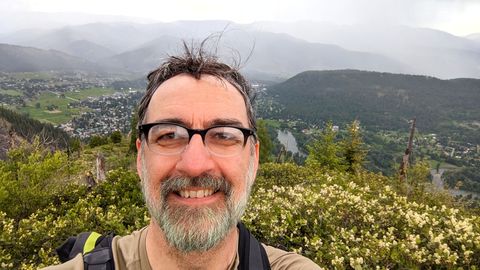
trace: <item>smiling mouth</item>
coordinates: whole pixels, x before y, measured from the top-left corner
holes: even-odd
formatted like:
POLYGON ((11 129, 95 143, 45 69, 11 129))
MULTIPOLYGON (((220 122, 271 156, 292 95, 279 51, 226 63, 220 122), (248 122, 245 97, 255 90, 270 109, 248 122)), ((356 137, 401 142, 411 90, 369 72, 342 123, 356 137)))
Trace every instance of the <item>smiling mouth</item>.
POLYGON ((201 189, 197 190, 180 190, 179 192, 175 192, 175 193, 183 198, 202 198, 210 196, 213 194, 214 194, 220 190, 213 191, 215 190, 212 189, 201 189))

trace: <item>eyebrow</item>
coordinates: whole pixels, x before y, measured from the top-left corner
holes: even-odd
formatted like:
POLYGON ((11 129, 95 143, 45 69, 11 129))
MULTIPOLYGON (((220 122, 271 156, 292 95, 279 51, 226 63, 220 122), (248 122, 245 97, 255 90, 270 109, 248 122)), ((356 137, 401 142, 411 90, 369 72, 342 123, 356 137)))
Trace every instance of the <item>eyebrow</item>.
MULTIPOLYGON (((231 126, 244 127, 244 126, 240 120, 233 118, 217 118, 212 120, 211 120, 204 123, 204 127, 206 128, 214 126, 231 126)), ((156 123, 160 122, 176 124, 182 125, 187 127, 191 127, 192 123, 184 120, 180 118, 164 118, 162 119, 157 119, 153 122, 151 123, 156 123)))

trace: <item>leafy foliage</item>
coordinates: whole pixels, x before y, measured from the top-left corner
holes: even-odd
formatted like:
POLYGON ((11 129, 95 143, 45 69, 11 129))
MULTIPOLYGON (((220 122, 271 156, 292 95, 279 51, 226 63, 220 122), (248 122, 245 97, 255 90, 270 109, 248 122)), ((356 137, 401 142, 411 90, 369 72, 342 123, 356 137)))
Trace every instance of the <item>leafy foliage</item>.
POLYGON ((309 154, 306 160, 306 165, 314 168, 331 170, 344 171, 355 173, 362 169, 367 152, 361 137, 359 122, 354 121, 347 126, 348 133, 346 137, 340 140, 337 139, 337 132, 334 128, 332 122, 328 122, 317 139, 308 146, 309 154))
POLYGON ((266 243, 289 250, 299 252, 311 258, 321 266, 336 269, 371 269, 379 266, 383 269, 402 268, 417 269, 465 267, 473 269, 480 264, 480 217, 465 213, 453 207, 450 201, 441 194, 430 193, 403 195, 398 183, 391 179, 367 172, 360 172, 356 174, 340 173, 333 171, 321 173, 291 164, 264 164, 256 183, 257 187, 245 216, 244 221, 253 232, 266 243), (283 175, 303 175, 303 181, 285 181, 280 185, 271 183, 271 175, 278 172, 280 166, 283 175))
POLYGON ((110 138, 111 142, 115 144, 119 144, 122 140, 122 133, 119 131, 114 131, 114 133, 113 131, 111 135, 110 133, 110 138))
POLYGON ((336 140, 337 132, 333 128, 333 124, 330 122, 328 122, 325 127, 322 131, 318 139, 313 142, 313 144, 308 147, 309 154, 306 160, 306 164, 311 167, 324 168, 332 170, 345 170, 345 160, 342 154, 342 149, 340 145, 336 140))
POLYGON ((67 158, 66 153, 58 151, 52 152, 43 148, 38 139, 32 144, 23 143, 20 147, 11 150, 8 154, 8 159, 0 164, 0 206, 8 217, 14 218, 18 220, 25 218, 37 210, 47 206, 62 189, 67 188, 69 183, 66 181, 71 174, 77 173, 76 168, 67 158))
MULTIPOLYGON (((480 217, 463 208, 448 195, 430 191, 424 163, 420 163, 409 170, 408 182, 400 182, 395 179, 361 170, 351 173, 344 170, 322 170, 306 165, 263 163, 260 168, 248 208, 243 220, 249 228, 259 239, 268 244, 301 253, 327 269, 369 269, 378 266, 382 269, 403 268, 413 269, 452 268, 476 269, 480 262, 480 217)), ((71 178, 65 170, 66 154, 59 152, 48 152, 38 146, 33 148, 23 147, 11 151, 9 160, 0 162, 2 184, 0 218, 0 269, 32 269, 58 263, 54 249, 70 236, 84 231, 113 232, 123 235, 146 225, 149 221, 135 171, 126 166, 108 171, 106 181, 89 189, 82 185, 73 183, 65 185, 67 179, 71 178), (23 195, 7 186, 15 184, 16 179, 30 179, 31 175, 36 182, 45 184, 54 179, 60 183, 56 189, 53 183, 46 192, 44 185, 32 185, 32 192, 23 195), (12 196, 28 196, 29 200, 24 203, 30 208, 18 216, 11 209, 16 207, 17 201, 4 199, 12 196)), ((91 153, 102 149, 107 155, 107 161, 114 162, 112 158, 120 156, 117 150, 120 146, 107 144, 94 149, 86 149, 79 158, 93 158, 91 153)), ((127 154, 129 147, 125 145, 122 151, 127 154)))
POLYGON ((360 126, 358 121, 354 121, 347 126, 348 135, 346 139, 342 141, 342 146, 347 167, 347 171, 354 173, 359 171, 362 167, 363 163, 364 163, 367 152, 364 145, 361 137, 360 126))
POLYGON ((271 159, 272 152, 273 148, 273 144, 267 129, 266 124, 263 120, 258 120, 257 123, 257 133, 260 144, 260 163, 264 163, 270 161, 271 159))

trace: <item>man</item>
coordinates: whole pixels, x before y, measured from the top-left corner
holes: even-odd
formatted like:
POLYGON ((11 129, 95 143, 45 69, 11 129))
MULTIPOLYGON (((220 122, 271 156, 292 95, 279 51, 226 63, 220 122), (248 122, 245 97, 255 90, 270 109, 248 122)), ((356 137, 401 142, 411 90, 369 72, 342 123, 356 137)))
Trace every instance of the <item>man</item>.
MULTIPOLYGON (((294 253, 286 252, 263 244, 254 249, 245 247, 246 242, 254 247, 256 242, 239 222, 246 206, 258 167, 259 145, 255 131, 256 123, 251 103, 252 93, 249 84, 236 69, 218 61, 216 57, 207 55, 201 47, 197 50, 186 48, 183 56, 171 57, 157 69, 149 74, 147 90, 139 105, 139 137, 136 142, 138 151, 137 170, 142 182, 142 188, 152 221, 147 227, 128 236, 113 238, 112 251, 116 269, 249 269, 259 269, 271 267, 271 269, 321 269, 310 260, 294 253), (258 264, 251 261, 255 259, 261 260, 258 264)), ((83 269, 84 260, 81 254, 66 263, 49 269, 83 269)))

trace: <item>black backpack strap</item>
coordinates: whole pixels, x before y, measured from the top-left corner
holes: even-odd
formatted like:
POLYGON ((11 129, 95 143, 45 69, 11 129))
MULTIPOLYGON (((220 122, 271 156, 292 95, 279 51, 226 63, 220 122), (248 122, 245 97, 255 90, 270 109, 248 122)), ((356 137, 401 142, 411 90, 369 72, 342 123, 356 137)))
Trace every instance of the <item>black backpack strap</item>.
POLYGON ((242 223, 238 223, 239 235, 239 261, 240 261, 238 269, 241 270, 259 270, 263 269, 266 270, 270 270, 270 264, 266 252, 264 248, 260 243, 246 228, 242 223))
POLYGON ((89 270, 115 270, 112 249, 112 242, 114 235, 113 233, 106 236, 103 236, 95 232, 85 232, 80 234, 76 237, 70 237, 63 245, 56 249, 56 250, 61 262, 65 262, 72 259, 80 253, 83 254, 84 265, 84 269, 89 270))

